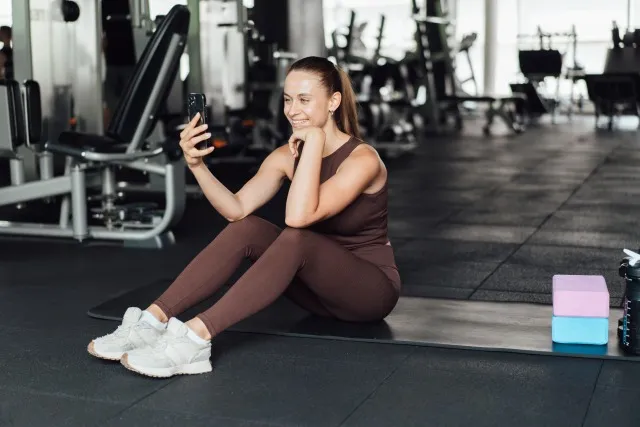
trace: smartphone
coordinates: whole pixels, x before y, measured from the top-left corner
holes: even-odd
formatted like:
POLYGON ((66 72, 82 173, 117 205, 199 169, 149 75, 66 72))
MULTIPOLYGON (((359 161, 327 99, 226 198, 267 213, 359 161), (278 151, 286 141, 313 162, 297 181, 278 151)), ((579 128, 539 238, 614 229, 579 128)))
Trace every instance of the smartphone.
MULTIPOLYGON (((208 121, 206 105, 206 96, 202 93, 190 93, 188 96, 188 111, 189 121, 191 121, 197 113, 200 113, 200 117, 196 126, 197 127, 207 123, 208 121)), ((211 138, 200 142, 196 144, 196 148, 200 150, 207 149, 211 144, 211 138)))

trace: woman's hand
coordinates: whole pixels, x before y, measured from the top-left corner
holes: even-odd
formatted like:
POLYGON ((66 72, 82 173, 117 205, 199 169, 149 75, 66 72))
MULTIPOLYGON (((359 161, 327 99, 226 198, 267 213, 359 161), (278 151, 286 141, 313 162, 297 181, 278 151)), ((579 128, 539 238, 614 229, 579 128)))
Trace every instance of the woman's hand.
POLYGON ((308 127, 296 130, 295 130, 289 139, 288 144, 291 152, 294 158, 299 156, 298 146, 299 148, 300 143, 312 140, 316 140, 320 141, 324 143, 326 136, 324 132, 321 128, 315 127, 308 127))
POLYGON ((208 133, 202 133, 208 128, 207 124, 195 127, 200 117, 198 112, 191 121, 187 125, 180 134, 180 142, 179 144, 182 150, 188 167, 190 168, 194 168, 202 164, 203 162, 202 158, 215 150, 213 146, 203 150, 196 149, 195 145, 210 138, 212 134, 208 133))

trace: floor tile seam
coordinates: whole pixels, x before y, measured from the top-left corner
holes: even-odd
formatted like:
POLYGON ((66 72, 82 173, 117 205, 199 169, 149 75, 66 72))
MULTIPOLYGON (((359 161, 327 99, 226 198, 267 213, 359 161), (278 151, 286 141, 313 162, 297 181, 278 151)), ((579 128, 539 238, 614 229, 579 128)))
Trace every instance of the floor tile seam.
POLYGON ((159 391, 167 387, 174 382, 178 381, 178 378, 174 378, 172 379, 165 379, 166 383, 160 387, 143 395, 124 407, 124 408, 118 411, 112 416, 105 419, 101 425, 107 425, 110 421, 115 419, 120 416, 125 412, 130 409, 147 399, 154 394, 159 391))
POLYGON ((599 369, 598 374, 594 382, 591 392, 588 404, 582 419, 581 427, 584 427, 587 421, 587 420, 592 404, 594 401, 595 394, 600 377, 601 376, 604 364, 604 360, 603 362, 602 360, 599 369))
POLYGON ((29 394, 59 398, 70 400, 77 400, 86 402, 101 403, 116 405, 126 405, 126 402, 111 399, 87 397, 86 395, 77 395, 56 391, 52 391, 42 390, 31 387, 27 387, 13 384, 14 385, 0 385, 0 390, 25 392, 29 394))
POLYGON ((391 372, 376 385, 373 390, 364 397, 361 400, 345 417, 338 425, 338 427, 344 426, 344 425, 364 404, 372 398, 375 394, 384 384, 388 383, 391 378, 402 368, 407 365, 409 358, 419 351, 419 347, 415 346, 410 353, 409 351, 404 357, 391 372))
MULTIPOLYGON (((624 391, 628 391, 632 392, 636 394, 640 392, 640 388, 637 386, 631 387, 633 386, 622 386, 602 384, 596 384, 595 391, 601 390, 606 391, 611 391, 615 390, 624 391)), ((631 363, 637 363, 637 361, 613 360, 603 360, 603 362, 612 361, 612 362, 631 363)))

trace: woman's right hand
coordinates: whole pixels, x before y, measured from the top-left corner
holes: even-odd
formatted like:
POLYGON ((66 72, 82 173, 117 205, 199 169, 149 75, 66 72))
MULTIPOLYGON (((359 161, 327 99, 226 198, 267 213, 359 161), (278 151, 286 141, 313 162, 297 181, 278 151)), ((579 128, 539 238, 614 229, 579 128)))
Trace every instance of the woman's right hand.
POLYGON ((188 167, 190 168, 194 168, 202 164, 203 162, 202 158, 214 151, 214 147, 212 146, 204 150, 200 150, 195 147, 195 145, 210 138, 212 134, 208 133, 203 133, 209 126, 206 124, 196 127, 200 117, 200 113, 197 113, 180 134, 180 142, 179 144, 182 150, 188 167))

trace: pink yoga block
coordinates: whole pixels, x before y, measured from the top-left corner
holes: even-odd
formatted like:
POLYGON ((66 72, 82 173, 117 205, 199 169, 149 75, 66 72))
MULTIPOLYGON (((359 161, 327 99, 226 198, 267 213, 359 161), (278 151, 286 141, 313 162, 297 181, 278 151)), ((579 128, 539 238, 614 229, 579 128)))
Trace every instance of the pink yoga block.
POLYGON ((597 275, 553 275, 553 282, 552 294, 553 302, 553 316, 588 317, 609 317, 609 305, 610 297, 604 277, 597 275))

